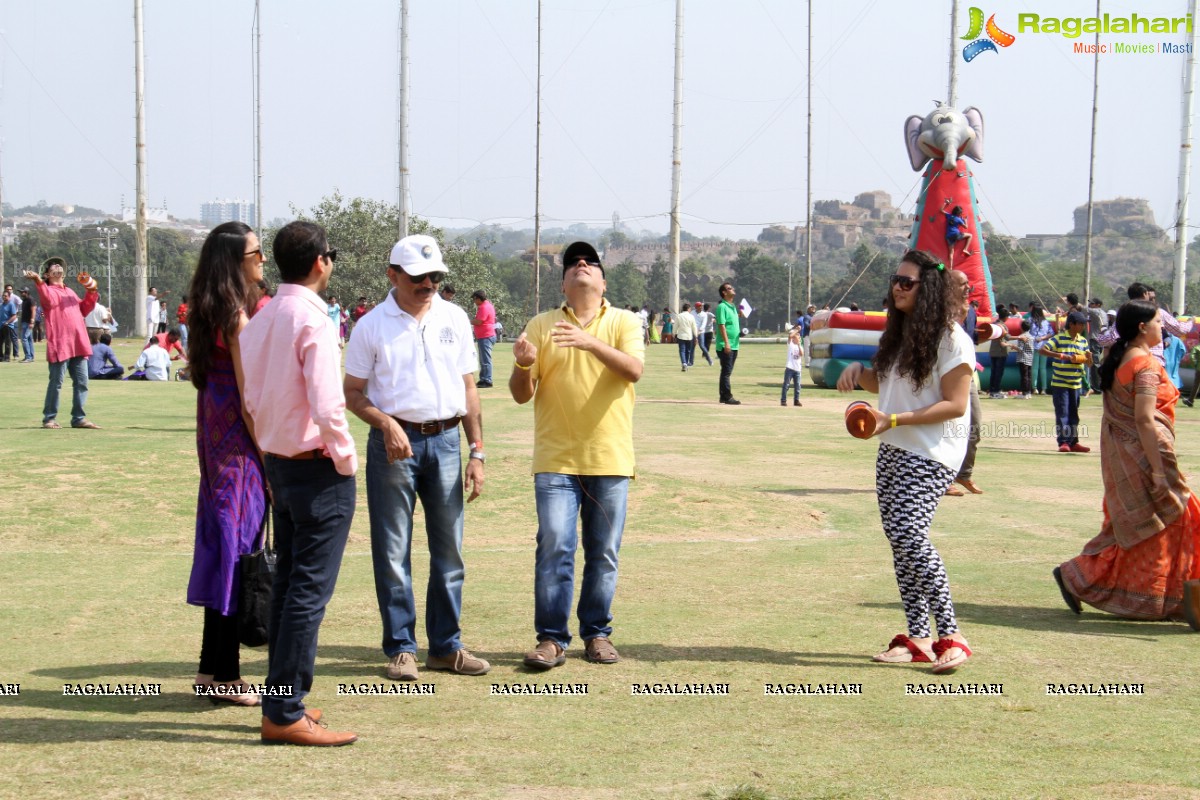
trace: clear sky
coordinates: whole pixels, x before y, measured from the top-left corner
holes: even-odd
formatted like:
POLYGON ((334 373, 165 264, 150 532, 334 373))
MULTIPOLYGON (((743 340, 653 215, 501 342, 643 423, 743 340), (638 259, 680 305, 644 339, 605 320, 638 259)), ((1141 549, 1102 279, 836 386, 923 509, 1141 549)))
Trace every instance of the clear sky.
MULTIPOLYGON (((615 212, 636 229, 667 231, 671 178, 674 0, 547 0, 543 14, 542 224, 608 223, 615 212)), ((753 238, 763 225, 804 223, 807 7, 797 0, 686 0, 682 170, 684 228, 694 233, 753 238)), ((416 213, 444 226, 494 222, 533 227, 537 3, 533 0, 410 0, 412 206, 416 213)), ((114 211, 134 198, 133 4, 64 0, 0 0, 0 126, 5 201, 16 205, 70 202, 114 211)), ((395 202, 397 180, 398 1, 263 0, 264 205, 267 218, 290 216, 289 205, 308 208, 333 190, 395 202)), ((947 94, 950 0, 814 0, 814 199, 851 199, 858 192, 881 188, 911 212, 919 177, 908 164, 901 131, 907 115, 926 113, 947 94)), ((986 118, 985 162, 975 167, 983 215, 1000 230, 1015 235, 1070 230, 1073 209, 1087 200, 1092 57, 1072 53, 1073 40, 1057 34, 1018 32, 1017 13, 1086 18, 1096 11, 1091 0, 1020 0, 980 7, 1017 40, 965 64, 958 40, 959 107, 977 106, 986 118)), ((253 198, 252 0, 144 0, 149 202, 182 217, 198 217, 201 202, 228 197, 253 198)), ((1170 226, 1175 213, 1184 55, 1109 54, 1101 58, 1096 198, 1148 197, 1159 225, 1170 226)), ((1185 1, 1105 2, 1101 13, 1186 16, 1185 1)), ((1109 34, 1102 42, 1138 44, 1187 41, 1184 36, 1109 34)), ((958 34, 966 33, 970 2, 964 1, 958 34)))

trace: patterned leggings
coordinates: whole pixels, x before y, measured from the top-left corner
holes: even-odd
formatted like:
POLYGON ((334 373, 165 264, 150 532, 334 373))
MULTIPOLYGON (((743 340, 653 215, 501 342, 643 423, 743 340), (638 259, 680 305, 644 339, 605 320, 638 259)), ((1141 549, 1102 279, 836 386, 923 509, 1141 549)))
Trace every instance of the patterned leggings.
POLYGON ((936 621, 939 637, 949 636, 958 630, 945 567, 929 536, 930 527, 939 501, 955 476, 955 471, 938 462, 884 443, 879 448, 876 467, 876 486, 883 529, 892 547, 895 573, 907 621, 909 637, 930 637, 929 615, 931 610, 936 621))

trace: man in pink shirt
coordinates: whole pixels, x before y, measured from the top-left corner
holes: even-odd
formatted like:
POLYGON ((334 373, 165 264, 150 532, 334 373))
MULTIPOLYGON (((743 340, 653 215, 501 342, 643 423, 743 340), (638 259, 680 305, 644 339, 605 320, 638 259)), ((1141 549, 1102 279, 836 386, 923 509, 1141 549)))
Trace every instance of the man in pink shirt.
POLYGON ((42 264, 44 277, 30 270, 24 272, 25 278, 36 281, 40 305, 43 310, 47 349, 46 359, 49 364, 49 381, 44 403, 42 428, 58 429, 62 427, 56 420, 61 389, 65 373, 70 372, 73 391, 71 424, 73 428, 96 429, 100 427, 86 419, 84 408, 88 391, 88 357, 93 353, 83 317, 91 312, 99 298, 98 290, 94 287, 86 291, 83 301, 64 282, 66 261, 54 256, 42 264))
POLYGON ((494 306, 487 298, 484 290, 477 290, 471 295, 477 309, 476 314, 472 321, 474 338, 477 346, 480 365, 480 378, 476 385, 479 388, 492 388, 492 348, 496 338, 495 332, 496 316, 494 306))
POLYGON ((313 682, 318 629, 335 585, 355 509, 357 454, 346 420, 338 340, 321 294, 327 288, 337 251, 329 249, 324 228, 311 222, 297 221, 284 226, 275 236, 273 250, 282 281, 275 298, 253 317, 240 335, 244 376, 243 401, 252 418, 271 490, 277 554, 270 622, 268 667, 261 733, 262 743, 337 747, 355 742, 356 733, 331 731, 316 724, 320 712, 306 710, 303 701, 313 682))

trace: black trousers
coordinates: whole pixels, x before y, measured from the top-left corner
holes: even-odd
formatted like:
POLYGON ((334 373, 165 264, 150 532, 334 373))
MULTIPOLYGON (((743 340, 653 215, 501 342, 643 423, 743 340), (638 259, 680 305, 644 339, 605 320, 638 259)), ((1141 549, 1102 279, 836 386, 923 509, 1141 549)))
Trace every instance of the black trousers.
POLYGON ((205 608, 201 651, 198 672, 202 674, 212 674, 216 682, 228 682, 240 680, 240 645, 238 637, 236 615, 224 616, 214 609, 205 608))

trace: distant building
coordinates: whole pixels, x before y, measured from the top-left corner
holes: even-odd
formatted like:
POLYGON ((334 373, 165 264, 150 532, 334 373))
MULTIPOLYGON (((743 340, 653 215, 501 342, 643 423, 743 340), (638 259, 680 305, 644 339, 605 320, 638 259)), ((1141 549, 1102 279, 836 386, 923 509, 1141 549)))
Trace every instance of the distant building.
POLYGON ((255 224, 256 208, 254 203, 246 201, 226 199, 202 204, 201 211, 201 220, 205 225, 213 226, 232 221, 238 221, 251 225, 255 224))
MULTIPOLYGON (((151 208, 147 207, 146 216, 148 222, 157 223, 166 223, 171 221, 170 214, 166 208, 151 208)), ((135 208, 122 208, 121 221, 129 223, 135 222, 137 213, 135 208)))

